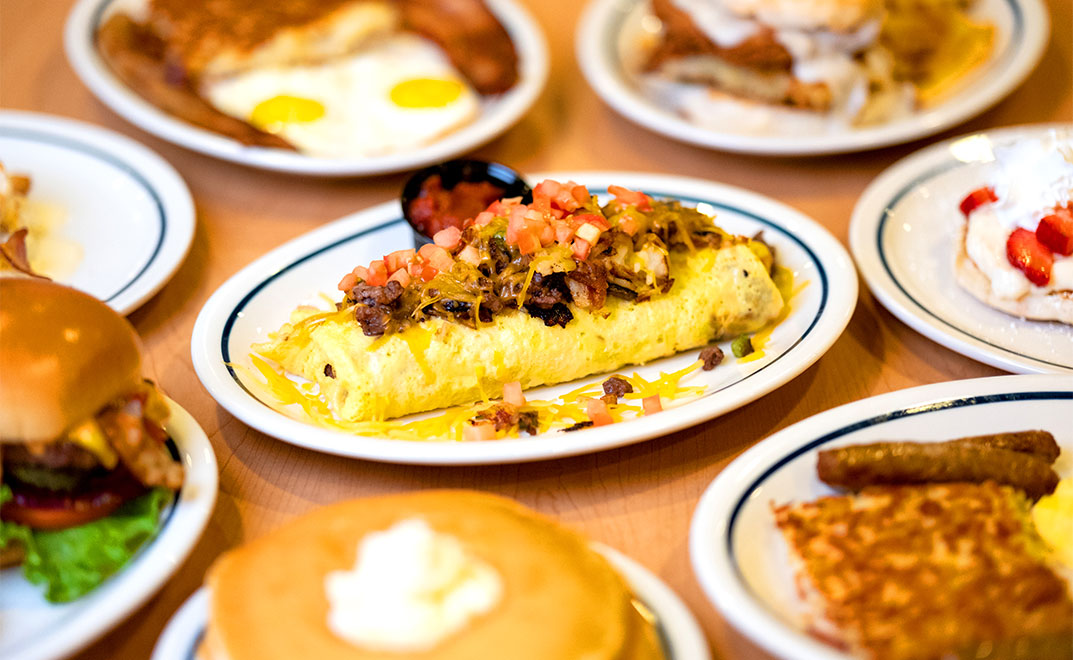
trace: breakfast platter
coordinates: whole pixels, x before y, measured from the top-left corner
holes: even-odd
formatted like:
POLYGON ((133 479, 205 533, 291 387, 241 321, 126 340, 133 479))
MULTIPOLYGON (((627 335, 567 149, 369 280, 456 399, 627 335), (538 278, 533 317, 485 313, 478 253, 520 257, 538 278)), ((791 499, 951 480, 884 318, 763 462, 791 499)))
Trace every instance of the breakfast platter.
MULTIPOLYGON (((865 190, 854 210, 850 228, 850 246, 868 287, 890 311, 923 335, 965 355, 1006 370, 1021 373, 1070 373, 1073 369, 1073 328, 1061 322, 1022 319, 991 307, 974 297, 954 276, 955 255, 958 251, 958 228, 963 217, 958 205, 967 194, 1001 175, 994 153, 1005 145, 1040 139, 1051 133, 1073 130, 1070 125, 1017 127, 974 134, 932 145, 891 166, 865 190)), ((1048 173, 1031 174, 1046 179, 1048 173)))
POLYGON ((0 658, 15 660, 409 660, 901 660, 945 657, 1073 658, 1073 85, 1073 4, 1059 0, 4 0, 0 129, 0 658))
POLYGON ((824 636, 809 625, 808 606, 801 600, 795 568, 776 523, 774 508, 787 503, 802 502, 836 492, 817 477, 817 454, 821 450, 867 442, 910 439, 928 444, 958 437, 1016 431, 1027 427, 1051 430, 1062 453, 1053 470, 1066 479, 1073 473, 1073 440, 1068 422, 1073 393, 1068 378, 1060 376, 1005 377, 937 384, 890 393, 829 410, 778 432, 745 452, 708 487, 697 506, 690 531, 690 550, 694 571, 708 598, 730 623, 778 658, 831 660, 855 657, 824 643, 824 636))
POLYGON ((169 164, 144 146, 120 135, 80 122, 38 114, 6 111, 0 112, 0 154, 7 169, 30 177, 30 213, 38 212, 40 229, 31 230, 31 236, 40 235, 41 269, 46 275, 99 297, 122 314, 129 314, 164 286, 185 258, 194 237, 195 208, 186 184, 169 164), (113 191, 107 199, 100 194, 101 190, 113 191))
POLYGON ((984 60, 925 105, 880 122, 852 125, 837 122, 819 123, 814 118, 754 103, 746 107, 732 103, 716 104, 707 101, 707 88, 699 85, 653 81, 642 58, 664 28, 647 0, 595 0, 586 7, 576 38, 577 60, 590 85, 617 113, 646 128, 679 141, 713 149, 765 155, 819 155, 860 151, 907 142, 944 130, 982 112, 1012 92, 1034 68, 1047 44, 1049 32, 1048 14, 1038 0, 982 0, 972 5, 972 18, 996 27, 991 49, 984 60))
POLYGON ((193 416, 171 401, 171 418, 166 428, 186 466, 185 480, 180 491, 161 514, 160 528, 154 540, 140 550, 128 566, 93 593, 70 603, 59 604, 47 602, 38 587, 25 580, 16 568, 3 568, 2 580, 5 586, 0 592, 0 652, 4 657, 28 660, 52 660, 72 655, 109 631, 151 598, 179 568, 190 553, 207 525, 216 500, 218 471, 214 453, 207 437, 193 416))
MULTIPOLYGON (((64 44, 69 62, 85 85, 106 105, 132 123, 149 132, 187 148, 244 165, 275 171, 322 176, 365 176, 409 170, 446 159, 482 146, 514 125, 533 105, 543 88, 548 74, 548 54, 545 39, 526 9, 514 0, 491 0, 488 7, 503 26, 517 54, 517 82, 508 90, 470 101, 465 120, 438 101, 407 119, 407 104, 383 107, 352 125, 328 124, 317 144, 338 147, 338 135, 353 133, 363 126, 372 126, 371 133, 359 132, 354 138, 359 144, 387 134, 400 122, 411 122, 398 136, 399 142, 365 155, 350 155, 345 151, 323 155, 312 155, 289 149, 252 145, 177 118, 138 94, 120 79, 101 54, 97 32, 106 19, 139 4, 110 0, 79 0, 70 13, 64 30, 64 44), (421 142, 412 142, 411 132, 421 130, 427 137, 421 142)), ((375 87, 360 87, 381 75, 385 86, 396 84, 400 76, 419 81, 447 75, 438 60, 423 71, 414 64, 425 56, 420 44, 403 52, 385 53, 382 62, 371 60, 353 68, 355 90, 339 87, 340 72, 325 71, 317 88, 315 75, 307 71, 276 83, 255 81, 229 89, 231 94, 249 99, 237 101, 239 108, 252 107, 258 101, 247 97, 260 94, 263 99, 286 97, 301 93, 320 98, 330 97, 341 110, 371 98, 380 91, 375 87), (271 96, 279 90, 304 89, 271 96)))
MULTIPOLYGON (((282 407, 259 385, 260 377, 249 361, 252 345, 268 340, 268 332, 285 322, 292 309, 300 305, 322 304, 338 278, 357 262, 412 245, 413 235, 395 203, 387 203, 320 228, 262 257, 226 282, 205 305, 192 334, 193 363, 203 384, 222 406, 247 423, 289 443, 327 453, 384 461, 431 464, 473 464, 527 461, 574 455, 620 446, 655 437, 735 409, 784 384, 816 361, 841 333, 855 307, 857 293, 852 265, 841 246, 812 220, 778 203, 734 188, 692 179, 622 173, 563 173, 554 177, 582 182, 595 194, 614 184, 646 191, 655 198, 670 198, 709 209, 727 231, 752 236, 762 231, 775 250, 782 265, 794 272, 795 291, 788 316, 776 326, 761 358, 696 374, 687 384, 704 388, 700 396, 651 418, 570 433, 553 432, 489 442, 400 441, 384 437, 364 437, 316 424, 293 408, 282 407)), ((648 380, 685 369, 698 359, 693 351, 635 368, 648 380)), ((548 400, 604 378, 594 377, 570 383, 528 391, 527 398, 548 400)), ((729 356, 731 349, 729 340, 722 347, 729 356)))

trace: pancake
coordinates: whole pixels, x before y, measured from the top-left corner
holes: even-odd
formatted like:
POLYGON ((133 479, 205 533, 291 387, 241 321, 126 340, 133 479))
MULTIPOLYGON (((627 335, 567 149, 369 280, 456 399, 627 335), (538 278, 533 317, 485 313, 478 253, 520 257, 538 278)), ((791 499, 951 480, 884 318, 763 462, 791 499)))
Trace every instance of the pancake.
POLYGON ((625 582, 583 538, 505 498, 469 491, 423 491, 344 502, 320 509, 238 549, 223 555, 210 570, 207 582, 211 590, 210 621, 202 651, 203 658, 214 660, 266 660, 302 658, 363 660, 368 659, 399 660, 414 657, 431 660, 507 657, 514 659, 655 660, 663 656, 654 643, 654 631, 638 617, 625 582), (419 517, 438 533, 451 535, 462 542, 466 551, 495 568, 503 583, 502 597, 491 611, 474 619, 429 650, 418 653, 367 650, 336 637, 326 623, 329 607, 324 585, 327 574, 353 567, 359 542, 370 532, 386 530, 401 521, 419 517))
POLYGON ((728 337, 758 330, 779 315, 784 303, 765 266, 745 243, 670 254, 670 272, 675 282, 668 292, 639 303, 610 297, 603 308, 591 311, 569 305, 574 318, 564 327, 550 326, 517 310, 494 317, 493 321, 476 329, 434 317, 403 332, 378 338, 366 336, 351 315, 336 314, 313 324, 299 323, 315 312, 302 310, 268 342, 253 346, 254 351, 280 364, 285 370, 316 382, 338 418, 349 421, 387 419, 501 395, 504 382, 519 381, 523 388, 565 382, 632 364, 641 364, 728 337))

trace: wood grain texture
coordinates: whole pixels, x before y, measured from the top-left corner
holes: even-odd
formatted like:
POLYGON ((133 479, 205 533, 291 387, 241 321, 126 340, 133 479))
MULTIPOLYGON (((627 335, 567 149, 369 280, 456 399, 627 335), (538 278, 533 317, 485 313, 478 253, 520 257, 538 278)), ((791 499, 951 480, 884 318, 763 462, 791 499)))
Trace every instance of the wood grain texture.
MULTIPOLYGON (((905 387, 1001 373, 932 343, 893 317, 864 289, 847 331, 820 361, 784 387, 743 408, 700 426, 627 448, 563 460, 493 467, 437 468, 388 465, 329 457, 277 442, 235 420, 209 397, 193 373, 188 340, 200 306, 225 279, 261 254, 334 218, 394 198, 405 176, 323 180, 262 172, 222 162, 172 145, 132 127, 96 100, 74 75, 63 53, 62 30, 70 0, 0 0, 0 107, 78 118, 126 134, 154 149, 175 166, 188 183, 196 201, 198 221, 192 252, 165 289, 129 317, 145 340, 152 377, 197 419, 212 440, 221 471, 219 500, 209 527, 188 561, 158 595, 122 625, 77 656, 80 660, 148 657, 159 633, 176 608, 200 585, 206 568, 220 552, 317 506, 349 497, 424 488, 465 487, 500 493, 557 518, 597 540, 624 551, 662 577, 683 597, 702 623, 717 658, 765 658, 762 652, 727 626, 704 597, 691 572, 687 548, 689 519, 703 489, 740 452, 773 432, 831 407, 905 387)), ((582 3, 569 0, 527 1, 551 43, 551 80, 534 109, 510 132, 474 153, 478 157, 506 162, 524 171, 616 169, 689 175, 748 188, 782 201, 821 221, 845 245, 852 206, 867 184, 892 162, 931 142, 965 132, 1015 124, 1073 120, 1073 14, 1069 0, 1048 0, 1053 34, 1039 68, 1011 96, 987 112, 938 136, 868 153, 818 158, 766 158, 721 153, 679 144, 635 126, 609 109, 586 84, 574 59, 573 36, 582 3)))

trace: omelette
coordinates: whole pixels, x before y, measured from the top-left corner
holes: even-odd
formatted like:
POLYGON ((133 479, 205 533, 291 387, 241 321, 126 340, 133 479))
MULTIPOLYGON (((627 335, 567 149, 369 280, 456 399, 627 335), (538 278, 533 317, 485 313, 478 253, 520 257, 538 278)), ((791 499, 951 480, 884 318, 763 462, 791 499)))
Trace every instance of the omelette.
POLYGON ((318 384, 320 393, 339 419, 351 422, 381 420, 501 396, 504 384, 517 382, 524 388, 555 384, 650 361, 762 328, 781 314, 785 302, 771 276, 771 251, 759 241, 726 234, 701 212, 621 189, 615 201, 603 207, 580 186, 551 182, 574 191, 557 195, 559 203, 547 202, 549 186, 538 185, 533 205, 496 202, 460 231, 451 227, 436 235, 436 244, 417 251, 399 251, 345 276, 339 287, 349 293, 337 312, 296 309, 288 323, 253 350, 290 372, 318 384), (544 244, 534 242, 558 231, 558 236, 544 244), (533 210, 542 206, 549 211, 540 217, 533 210), (514 244, 533 247, 526 255, 514 244), (588 227, 604 228, 597 237, 588 227))

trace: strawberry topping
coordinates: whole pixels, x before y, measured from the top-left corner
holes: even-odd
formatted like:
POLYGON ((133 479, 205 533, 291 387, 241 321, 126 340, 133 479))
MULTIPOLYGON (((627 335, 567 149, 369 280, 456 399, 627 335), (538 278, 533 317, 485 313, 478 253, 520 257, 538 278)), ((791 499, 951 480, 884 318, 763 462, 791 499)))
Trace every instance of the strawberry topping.
POLYGON ((1036 236, 1039 241, 1053 252, 1065 256, 1073 255, 1073 201, 1064 207, 1057 207, 1054 213, 1041 218, 1036 230, 1036 236))
POLYGON ((994 202, 998 200, 992 187, 983 187, 969 193, 962 201, 959 208, 966 218, 977 208, 981 205, 994 202))
POLYGON ((1053 263, 1053 256, 1050 249, 1041 243, 1037 238, 1036 234, 1023 228, 1018 228, 1008 238, 1006 247, 1008 261, 1015 267, 1021 270, 1032 283, 1038 286, 1044 286, 1049 282, 1053 263))

